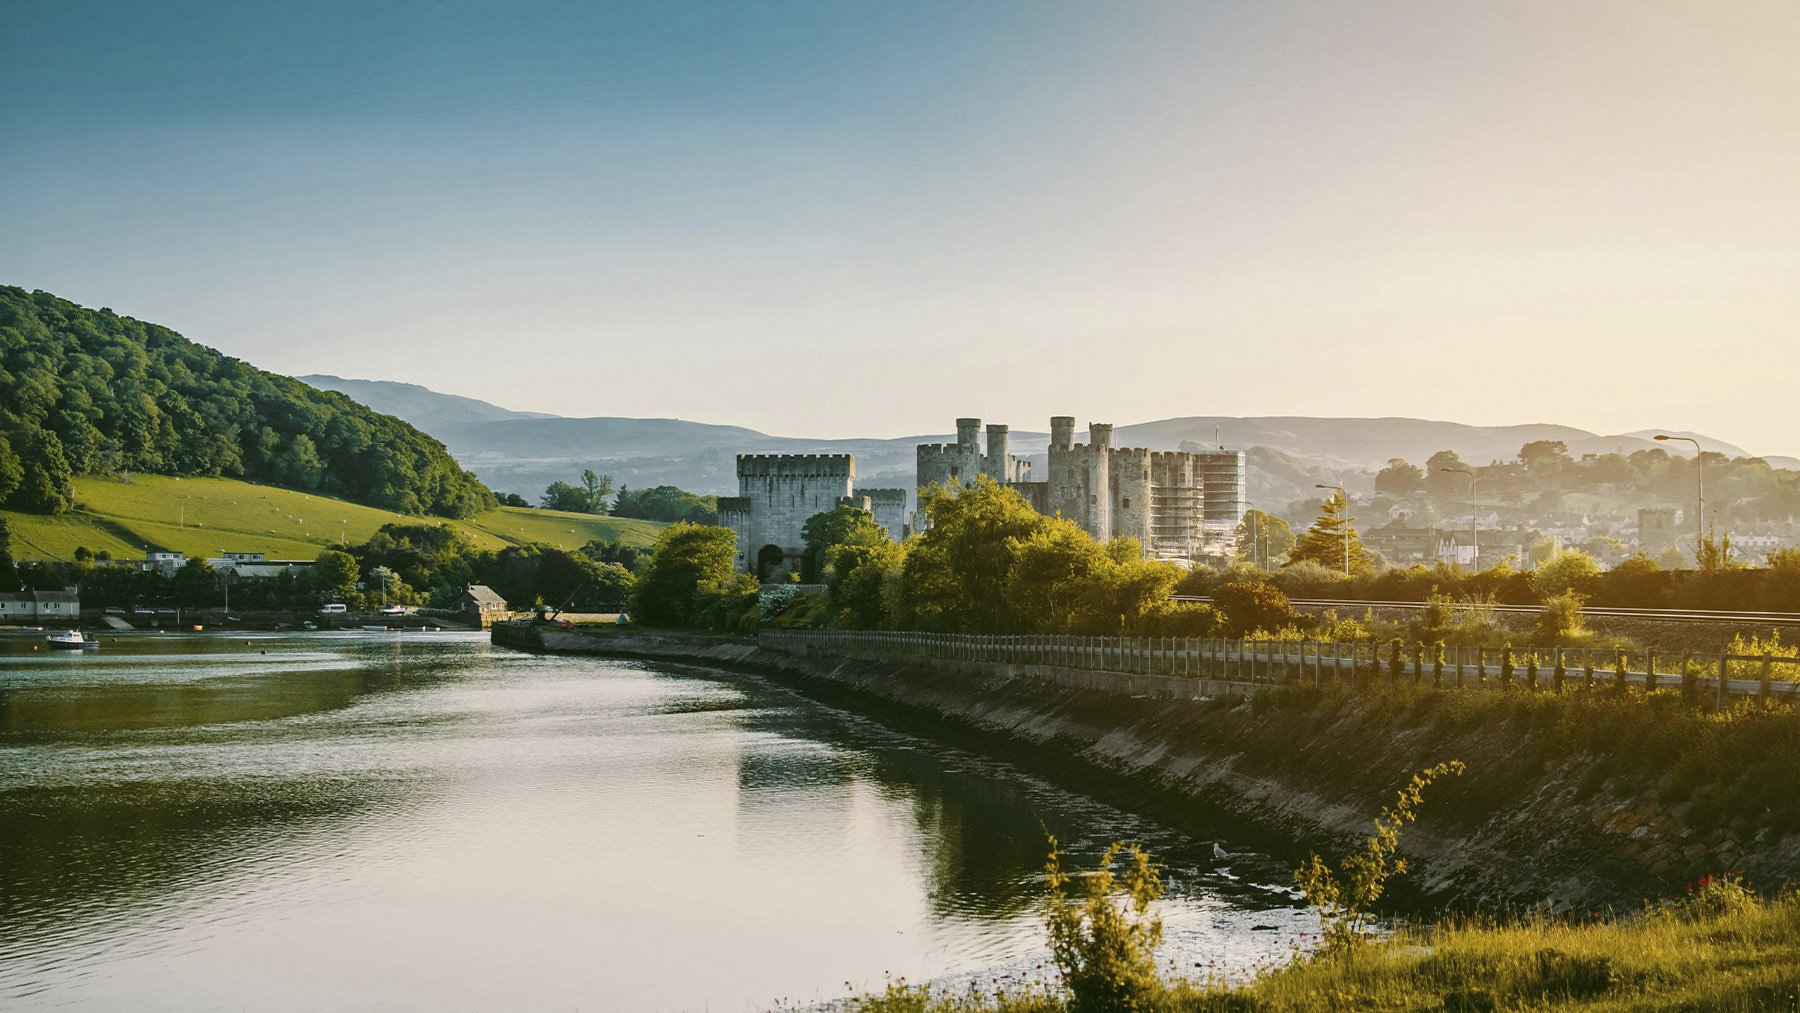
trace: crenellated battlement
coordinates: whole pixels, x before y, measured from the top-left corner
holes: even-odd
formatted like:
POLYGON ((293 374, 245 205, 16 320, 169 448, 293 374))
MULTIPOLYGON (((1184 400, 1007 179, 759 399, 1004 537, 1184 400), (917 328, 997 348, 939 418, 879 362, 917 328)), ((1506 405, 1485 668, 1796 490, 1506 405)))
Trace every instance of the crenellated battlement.
POLYGON ((737 474, 740 479, 769 477, 790 478, 844 478, 854 476, 854 457, 846 454, 808 454, 804 455, 737 455, 737 474))

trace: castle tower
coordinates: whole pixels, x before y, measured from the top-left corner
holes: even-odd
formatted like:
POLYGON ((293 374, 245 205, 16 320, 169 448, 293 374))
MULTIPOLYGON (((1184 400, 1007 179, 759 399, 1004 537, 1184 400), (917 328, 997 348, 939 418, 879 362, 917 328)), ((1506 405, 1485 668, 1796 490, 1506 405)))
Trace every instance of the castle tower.
POLYGON ((1075 423, 1074 417, 1068 416, 1056 416, 1051 418, 1051 432, 1050 447, 1054 449, 1067 450, 1073 446, 1073 434, 1075 423))
POLYGON ((979 454, 979 432, 983 421, 977 418, 959 418, 956 423, 957 429, 957 448, 964 453, 979 454))
POLYGON ((721 519, 737 533, 741 563, 747 571, 765 578, 784 569, 798 569, 805 550, 802 530, 807 518, 833 509, 853 492, 855 465, 852 455, 820 455, 737 455, 739 496, 721 501, 721 519))
POLYGON ((990 424, 986 427, 987 435, 986 453, 982 465, 982 474, 986 475, 998 483, 1007 483, 1014 480, 1013 470, 1009 465, 1008 456, 1009 426, 1000 424, 990 424))

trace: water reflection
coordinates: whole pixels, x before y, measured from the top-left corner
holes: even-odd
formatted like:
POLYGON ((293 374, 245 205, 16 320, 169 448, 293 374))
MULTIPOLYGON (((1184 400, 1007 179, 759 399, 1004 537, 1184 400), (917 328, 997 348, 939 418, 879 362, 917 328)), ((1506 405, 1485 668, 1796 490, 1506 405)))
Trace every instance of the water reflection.
POLYGON ((986 760, 910 737, 747 677, 695 669, 526 656, 493 649, 476 637, 377 634, 239 639, 205 636, 122 639, 89 656, 48 660, 17 641, 0 644, 0 1008, 417 1007, 760 1008, 777 997, 822 999, 891 971, 917 978, 993 971, 1042 959, 1033 911, 1046 827, 1089 856, 1115 835, 1146 840, 1182 882, 1167 910, 1178 962, 1194 952, 1232 952, 1240 964, 1281 951, 1304 926, 1285 898, 1224 878, 1190 841, 986 760), (1273 919, 1280 932, 1251 934, 1248 923, 1273 919))

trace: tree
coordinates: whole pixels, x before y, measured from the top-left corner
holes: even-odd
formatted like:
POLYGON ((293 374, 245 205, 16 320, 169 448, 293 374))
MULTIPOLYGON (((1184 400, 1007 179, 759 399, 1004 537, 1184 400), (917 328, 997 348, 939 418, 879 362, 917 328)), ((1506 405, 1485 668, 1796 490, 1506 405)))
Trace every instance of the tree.
POLYGON ((1402 458, 1390 458, 1387 466, 1377 473, 1375 481, 1375 491, 1400 497, 1413 496, 1425 488, 1425 473, 1422 469, 1407 462, 1402 458))
POLYGON ((824 570, 828 599, 838 616, 840 625, 854 629, 876 629, 888 626, 894 610, 906 552, 905 546, 885 540, 872 543, 839 545, 829 549, 824 570))
MULTIPOLYGON (((1057 518, 1015 540, 1013 558, 1006 583, 1007 609, 1021 630, 1062 635, 1076 631, 1079 613, 1092 611, 1091 603, 1083 600, 1097 571, 1107 568, 1111 561, 1087 533, 1068 520, 1057 518)), ((1120 619, 1098 632, 1117 636, 1120 619)))
POLYGON ((1296 540, 1292 528, 1285 519, 1254 508, 1246 511, 1236 530, 1236 545, 1235 558, 1249 562, 1265 569, 1274 569, 1292 549, 1296 540))
POLYGON ((1585 593, 1602 573, 1601 567, 1593 557, 1579 550, 1564 550, 1532 572, 1530 579, 1532 589, 1542 601, 1570 590, 1585 593))
POLYGON ((581 485, 577 486, 560 480, 551 483, 546 489, 541 501, 543 508, 575 513, 602 514, 606 512, 606 498, 613 492, 613 478, 609 475, 598 475, 591 469, 584 469, 581 475, 581 485))
POLYGON ((24 511, 58 514, 68 511, 73 505, 72 472, 64 456, 60 439, 53 431, 39 429, 30 434, 22 460, 23 476, 8 502, 11 506, 24 511))
POLYGON ((329 596, 348 596, 356 593, 355 587, 360 578, 360 569, 355 558, 346 552, 334 549, 325 549, 318 554, 310 571, 310 576, 315 588, 329 596))
POLYGON ((10 549, 10 530, 7 520, 0 516, 0 591, 16 591, 19 586, 17 570, 10 549))
POLYGON ((856 507, 840 504, 831 510, 818 513, 807 519, 803 526, 802 537, 806 549, 802 570, 802 581, 810 583, 819 581, 829 551, 836 546, 873 544, 890 540, 887 529, 876 522, 868 512, 856 507))
POLYGON ((686 626, 698 624, 710 596, 739 590, 735 585, 736 536, 730 529, 677 523, 662 531, 635 589, 632 612, 638 621, 655 626, 686 626))
POLYGON ((1553 477, 1561 472, 1572 463, 1565 442, 1558 440, 1538 440, 1524 444, 1519 453, 1519 459, 1529 473, 1534 476, 1553 477))
POLYGON ((672 485, 662 485, 646 489, 633 490, 621 487, 610 511, 614 516, 673 522, 682 521, 699 524, 712 524, 717 522, 717 497, 699 495, 672 485))
POLYGON ((921 494, 921 507, 930 519, 930 527, 915 539, 905 558, 901 599, 902 619, 920 629, 949 632, 1000 632, 1012 629, 1007 586, 1020 544, 1052 521, 1035 511, 1017 491, 1000 485, 983 475, 971 488, 934 487, 921 494))
POLYGON ((605 501, 613 489, 613 480, 610 475, 600 476, 591 469, 584 469, 582 473, 582 488, 588 508, 587 512, 599 514, 605 512, 605 501))
POLYGON ((24 479, 24 469, 22 461, 14 451, 10 442, 0 434, 0 504, 6 503, 20 486, 24 479))
POLYGON ((1321 514, 1299 539, 1289 554, 1284 568, 1309 560, 1327 568, 1336 568, 1340 573, 1344 572, 1347 546, 1350 576, 1365 576, 1374 572, 1375 563, 1361 543, 1347 513, 1348 503, 1342 491, 1335 491, 1323 504, 1321 514))
POLYGON ((1444 469, 1469 468, 1454 451, 1444 450, 1435 453, 1428 458, 1425 469, 1425 482, 1432 493, 1437 496, 1450 495, 1467 491, 1467 480, 1465 476, 1448 473, 1444 469))
POLYGON ((210 605, 216 601, 219 586, 215 572, 209 564, 201 559, 188 559, 176 573, 172 583, 172 591, 177 604, 188 607, 202 607, 210 605))
POLYGON ((503 494, 498 494, 498 502, 500 506, 523 507, 531 507, 530 502, 520 495, 516 493, 505 493, 503 494))

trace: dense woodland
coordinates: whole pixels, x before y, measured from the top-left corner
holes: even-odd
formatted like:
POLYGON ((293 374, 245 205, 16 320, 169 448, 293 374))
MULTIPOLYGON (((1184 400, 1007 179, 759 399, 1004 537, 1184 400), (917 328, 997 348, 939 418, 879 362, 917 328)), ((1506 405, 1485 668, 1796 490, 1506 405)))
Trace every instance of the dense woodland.
POLYGON ((0 502, 13 509, 54 513, 73 508, 72 477, 87 474, 151 473, 240 477, 327 493, 405 513, 465 517, 496 505, 492 493, 451 458, 442 444, 396 418, 375 413, 345 396, 266 372, 192 342, 166 328, 117 315, 109 309, 91 310, 42 292, 0 285, 0 502))

